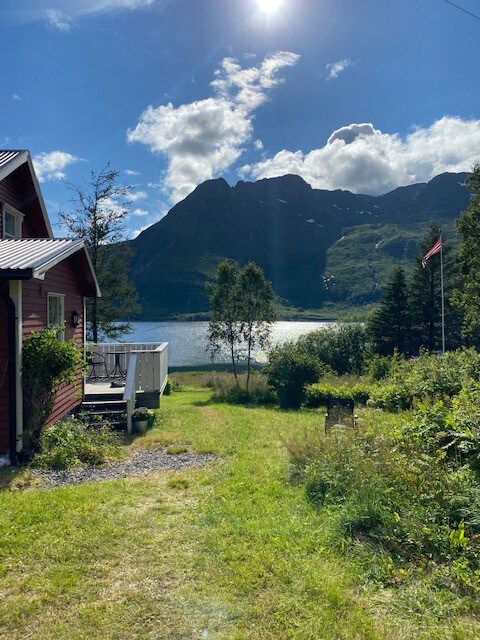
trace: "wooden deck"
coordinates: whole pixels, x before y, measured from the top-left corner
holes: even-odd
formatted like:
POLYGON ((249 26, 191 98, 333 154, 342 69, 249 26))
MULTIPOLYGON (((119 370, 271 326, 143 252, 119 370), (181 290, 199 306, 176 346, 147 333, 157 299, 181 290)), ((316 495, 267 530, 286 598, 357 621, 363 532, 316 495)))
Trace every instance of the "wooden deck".
POLYGON ((88 396, 114 395, 119 394, 123 395, 125 389, 124 384, 120 387, 111 387, 112 379, 104 379, 106 380, 90 381, 85 382, 85 395, 88 396))

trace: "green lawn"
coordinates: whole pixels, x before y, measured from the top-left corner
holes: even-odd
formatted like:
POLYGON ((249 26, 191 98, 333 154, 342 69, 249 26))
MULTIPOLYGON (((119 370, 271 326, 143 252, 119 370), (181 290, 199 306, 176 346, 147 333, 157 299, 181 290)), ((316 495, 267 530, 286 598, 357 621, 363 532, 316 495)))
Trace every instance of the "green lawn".
POLYGON ((159 472, 143 478, 45 490, 36 488, 0 492, 0 637, 11 640, 144 639, 265 639, 292 638, 318 640, 418 639, 471 639, 480 637, 477 622, 469 615, 455 619, 420 608, 419 612, 410 612, 393 592, 365 584, 353 561, 327 545, 328 514, 318 512, 306 501, 303 488, 289 483, 288 461, 282 442, 285 437, 319 427, 321 419, 318 413, 209 404, 210 390, 190 388, 163 399, 156 427, 131 447, 155 447, 181 443, 198 452, 215 452, 220 459, 207 468, 182 472, 159 472))

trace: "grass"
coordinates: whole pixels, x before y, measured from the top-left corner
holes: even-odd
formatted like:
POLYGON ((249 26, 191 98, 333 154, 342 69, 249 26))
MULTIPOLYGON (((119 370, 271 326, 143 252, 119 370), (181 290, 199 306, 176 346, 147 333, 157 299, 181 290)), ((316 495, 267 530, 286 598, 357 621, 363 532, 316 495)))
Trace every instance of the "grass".
MULTIPOLYGON (((451 617, 447 609, 427 605, 436 599, 435 591, 422 584, 411 594, 399 594, 366 583, 354 561, 341 552, 341 544, 332 549, 327 540, 328 514, 320 513, 305 498, 304 489, 289 482, 287 456, 283 443, 287 437, 322 427, 317 411, 281 412, 275 409, 210 404, 210 389, 186 388, 163 399, 154 429, 132 443, 132 448, 183 447, 199 452, 215 452, 220 461, 200 470, 155 473, 140 479, 120 480, 47 490, 32 488, 0 492, 0 638, 48 640, 103 639, 107 640, 256 639, 342 640, 465 639, 478 638, 478 621, 467 612, 451 617)), ((372 420, 377 412, 364 412, 364 420, 372 420)), ((9 484, 22 489, 19 476, 9 484)))

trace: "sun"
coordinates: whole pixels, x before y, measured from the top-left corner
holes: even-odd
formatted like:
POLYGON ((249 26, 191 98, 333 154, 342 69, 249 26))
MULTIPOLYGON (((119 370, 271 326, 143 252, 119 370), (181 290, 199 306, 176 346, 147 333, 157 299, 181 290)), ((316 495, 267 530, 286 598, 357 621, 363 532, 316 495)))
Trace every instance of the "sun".
POLYGON ((267 13, 273 13, 279 9, 282 3, 282 0, 257 0, 259 8, 262 12, 267 13))

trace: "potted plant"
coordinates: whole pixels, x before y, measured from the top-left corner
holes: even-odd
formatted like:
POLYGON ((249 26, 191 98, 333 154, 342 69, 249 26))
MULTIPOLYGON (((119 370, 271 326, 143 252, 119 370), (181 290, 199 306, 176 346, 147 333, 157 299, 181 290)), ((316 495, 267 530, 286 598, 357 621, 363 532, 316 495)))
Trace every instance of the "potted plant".
POLYGON ((150 413, 148 408, 144 407, 139 407, 134 410, 132 414, 132 419, 134 431, 138 433, 145 433, 147 430, 150 413))

